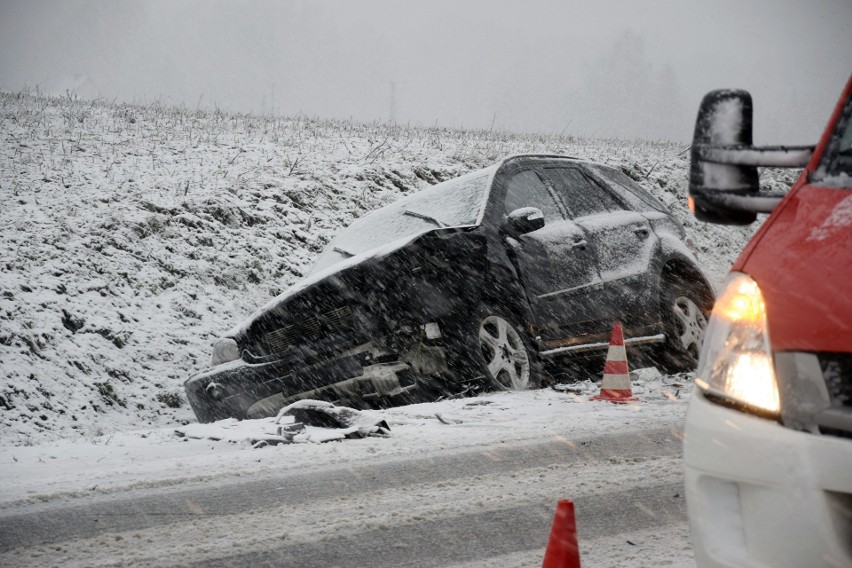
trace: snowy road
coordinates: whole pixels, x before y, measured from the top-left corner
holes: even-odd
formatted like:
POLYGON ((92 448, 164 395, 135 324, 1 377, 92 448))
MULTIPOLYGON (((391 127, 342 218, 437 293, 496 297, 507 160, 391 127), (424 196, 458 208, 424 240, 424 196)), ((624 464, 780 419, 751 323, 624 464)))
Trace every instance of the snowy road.
POLYGON ((284 566, 448 566, 462 563, 533 566, 540 562, 557 498, 575 499, 583 556, 607 558, 616 545, 595 546, 602 539, 620 543, 627 553, 642 546, 643 530, 657 536, 661 527, 684 533, 685 512, 681 488, 680 443, 670 428, 654 428, 630 434, 585 437, 569 443, 562 441, 485 448, 423 458, 328 467, 306 473, 293 472, 233 481, 209 480, 190 489, 133 490, 78 502, 70 500, 8 508, 0 514, 0 556, 1 565, 43 565, 59 557, 64 565, 110 565, 130 562, 135 565, 284 566))

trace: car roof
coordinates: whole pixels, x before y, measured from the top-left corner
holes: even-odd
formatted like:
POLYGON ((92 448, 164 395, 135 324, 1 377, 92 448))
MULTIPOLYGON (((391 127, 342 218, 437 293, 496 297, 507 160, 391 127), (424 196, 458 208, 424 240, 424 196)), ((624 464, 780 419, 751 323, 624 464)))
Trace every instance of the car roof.
POLYGON ((521 161, 527 159, 545 159, 552 158, 575 161, 585 163, 596 163, 589 160, 577 157, 550 153, 520 153, 507 156, 501 159, 498 163, 501 167, 506 164, 513 161, 521 161))

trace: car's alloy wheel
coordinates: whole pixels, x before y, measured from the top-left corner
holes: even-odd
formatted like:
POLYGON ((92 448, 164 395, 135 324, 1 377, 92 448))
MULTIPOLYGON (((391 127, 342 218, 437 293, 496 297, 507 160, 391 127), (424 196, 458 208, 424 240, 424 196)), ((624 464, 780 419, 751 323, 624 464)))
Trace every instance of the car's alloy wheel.
POLYGON ((517 330, 503 317, 495 315, 490 315, 481 320, 478 332, 479 349, 493 384, 498 388, 504 390, 526 390, 530 385, 530 378, 532 367, 529 353, 525 344, 517 330))
POLYGON ((674 299, 671 309, 677 338, 684 352, 688 353, 697 360, 699 356, 707 324, 707 319, 699 306, 689 298, 685 296, 679 296, 674 299))
POLYGON ((664 295, 661 305, 665 326, 665 341, 657 352, 656 363, 661 372, 674 373, 694 370, 697 366, 709 315, 710 303, 703 309, 705 293, 700 289, 687 285, 678 279, 667 283, 664 289, 664 295))

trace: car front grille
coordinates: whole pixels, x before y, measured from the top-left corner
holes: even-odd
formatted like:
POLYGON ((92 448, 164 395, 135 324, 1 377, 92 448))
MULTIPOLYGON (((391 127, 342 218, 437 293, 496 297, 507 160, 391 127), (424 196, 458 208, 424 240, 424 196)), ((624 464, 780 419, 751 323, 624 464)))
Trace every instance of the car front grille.
POLYGON ((830 353, 819 353, 818 357, 823 376, 832 406, 848 407, 852 407, 852 354, 830 353))
POLYGON ((831 407, 817 418, 820 433, 839 437, 852 439, 852 353, 818 353, 817 356, 831 407))
POLYGON ((289 347, 303 344, 308 341, 314 341, 328 335, 344 332, 354 328, 354 315, 350 306, 342 306, 318 315, 305 317, 294 323, 282 327, 265 334, 265 341, 268 353, 281 353, 289 347))
POLYGON ((818 353, 817 356, 831 407, 818 416, 819 431, 823 434, 848 438, 852 438, 852 354, 836 353, 818 353))
POLYGON ((852 438, 852 354, 823 352, 788 352, 775 353, 775 366, 781 400, 781 421, 786 427, 800 431, 847 438, 852 438))

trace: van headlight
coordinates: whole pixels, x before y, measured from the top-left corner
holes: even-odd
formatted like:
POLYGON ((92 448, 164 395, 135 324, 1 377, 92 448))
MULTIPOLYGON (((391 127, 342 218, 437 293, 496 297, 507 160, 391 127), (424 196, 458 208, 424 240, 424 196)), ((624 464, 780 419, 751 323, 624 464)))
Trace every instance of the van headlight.
POLYGON ((231 338, 221 338, 215 342, 213 347, 212 364, 214 366, 229 362, 240 358, 239 348, 235 340, 231 338))
POLYGON ((732 273, 727 279, 725 288, 715 305, 706 332, 696 375, 696 385, 710 398, 767 417, 778 417, 780 410, 780 402, 767 325, 766 308, 761 290, 754 280, 742 273, 732 273))

